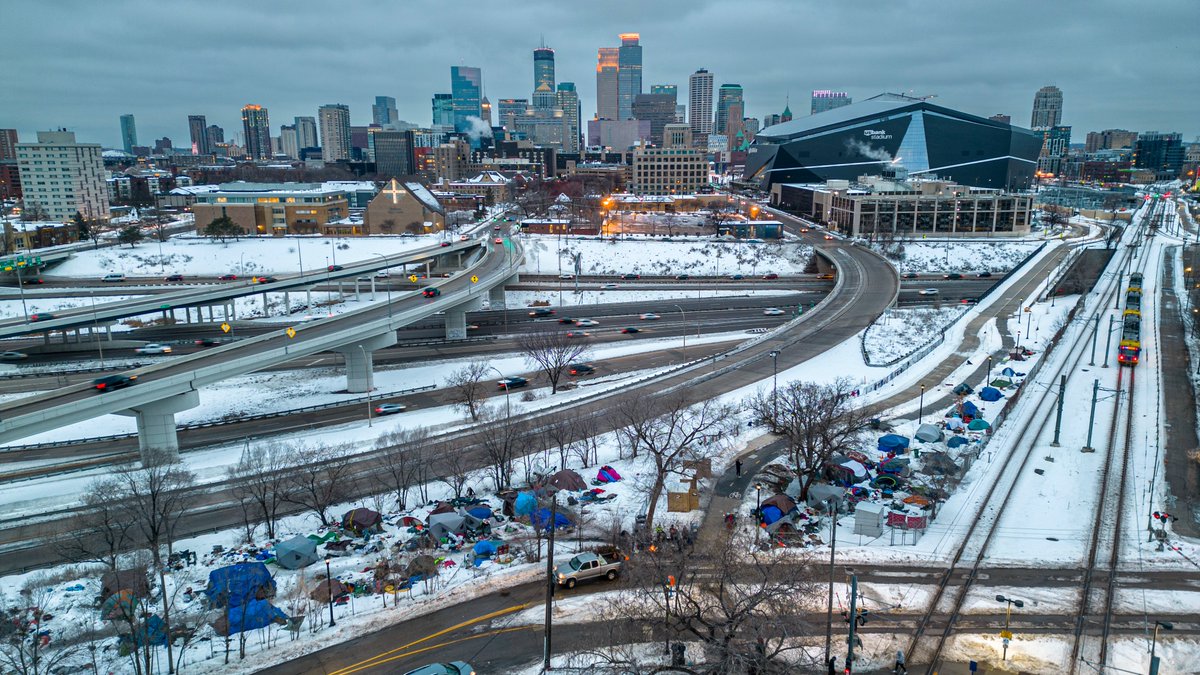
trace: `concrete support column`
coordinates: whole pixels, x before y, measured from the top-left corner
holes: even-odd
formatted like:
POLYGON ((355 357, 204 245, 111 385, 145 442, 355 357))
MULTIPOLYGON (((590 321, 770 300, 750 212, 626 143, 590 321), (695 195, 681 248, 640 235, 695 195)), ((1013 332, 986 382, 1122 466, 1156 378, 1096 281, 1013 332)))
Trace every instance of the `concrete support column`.
POLYGON ((214 315, 214 309, 213 305, 208 305, 208 319, 210 323, 215 322, 214 315))
POLYGON ((489 305, 491 310, 502 310, 506 308, 506 296, 504 286, 496 286, 489 289, 488 293, 489 305))
POLYGON ((263 313, 264 317, 269 316, 268 299, 268 294, 264 292, 262 295, 262 299, 263 313))
POLYGON ((284 315, 291 315, 290 292, 284 290, 283 294, 284 306, 284 315))
POLYGON ((373 390, 373 351, 397 344, 397 336, 395 331, 389 331, 384 334, 374 336, 338 347, 334 350, 342 354, 346 363, 347 391, 351 393, 363 393, 373 390))
POLYGON ((449 340, 464 339, 467 337, 465 314, 465 308, 460 306, 446 310, 445 315, 446 338, 449 340))
POLYGON ((152 452, 165 453, 172 459, 178 458, 179 445, 177 435, 174 415, 178 412, 195 407, 199 405, 198 391, 193 390, 156 401, 145 403, 116 414, 136 417, 139 441, 139 448, 144 464, 152 452))
POLYGON ((312 291, 310 287, 306 289, 306 303, 307 311, 311 313, 313 305, 312 302, 312 291))

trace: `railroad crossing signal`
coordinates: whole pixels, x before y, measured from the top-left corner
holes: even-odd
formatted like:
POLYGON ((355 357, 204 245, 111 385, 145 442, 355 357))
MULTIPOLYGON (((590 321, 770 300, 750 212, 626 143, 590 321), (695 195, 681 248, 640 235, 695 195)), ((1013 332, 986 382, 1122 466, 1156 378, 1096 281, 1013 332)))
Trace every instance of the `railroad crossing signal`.
POLYGON ((470 281, 474 284, 474 283, 478 283, 479 279, 478 276, 474 275, 470 277, 470 281))
POLYGON ((296 330, 292 327, 288 327, 285 331, 285 332, 289 338, 294 338, 296 334, 296 330))
POLYGON ((224 322, 220 325, 221 330, 225 333, 229 333, 231 329, 230 323, 224 322))
POLYGON ((408 277, 410 281, 414 283, 418 281, 418 276, 415 274, 413 274, 408 277))

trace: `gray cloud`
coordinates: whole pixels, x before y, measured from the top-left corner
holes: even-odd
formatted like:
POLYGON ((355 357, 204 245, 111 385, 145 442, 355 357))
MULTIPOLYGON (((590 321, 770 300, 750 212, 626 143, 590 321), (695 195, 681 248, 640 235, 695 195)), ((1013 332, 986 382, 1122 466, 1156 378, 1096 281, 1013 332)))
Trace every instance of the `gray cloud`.
POLYGON ((180 3, 157 0, 5 0, 3 9, 7 71, 1 84, 0 127, 17 127, 25 140, 39 129, 63 126, 76 130, 82 140, 118 145, 120 113, 135 113, 141 144, 166 135, 180 145, 187 143, 186 115, 204 114, 231 133, 240 128, 239 108, 249 102, 269 107, 274 134, 295 115, 313 115, 321 103, 348 103, 354 124, 370 122, 370 105, 376 95, 396 96, 401 118, 427 125, 432 94, 449 91, 450 65, 480 65, 488 99, 531 96, 531 51, 542 38, 556 50, 558 80, 576 82, 585 119, 594 112, 596 47, 617 45, 619 32, 640 32, 644 48, 644 84, 675 83, 685 98, 688 75, 700 66, 714 72, 717 81, 742 83, 751 117, 781 111, 789 94, 794 113, 806 114, 810 89, 843 89, 859 100, 886 90, 938 95, 938 103, 980 115, 1007 113, 1019 124, 1027 124, 1034 91, 1051 83, 1065 91, 1064 123, 1074 125, 1076 142, 1088 131, 1112 127, 1183 132, 1188 141, 1200 133, 1200 73, 1191 65, 1200 6, 1195 0, 1162 0, 1142 9, 1122 0, 1011 0, 1001 3, 946 0, 840 3, 812 0, 621 0, 597 2, 535 0, 485 4, 455 0, 372 0, 180 3))

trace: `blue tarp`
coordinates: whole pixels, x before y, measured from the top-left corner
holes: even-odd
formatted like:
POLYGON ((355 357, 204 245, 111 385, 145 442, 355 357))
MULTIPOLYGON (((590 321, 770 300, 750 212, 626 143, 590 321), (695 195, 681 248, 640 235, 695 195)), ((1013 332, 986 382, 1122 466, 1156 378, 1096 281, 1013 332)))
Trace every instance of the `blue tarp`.
POLYGON ((476 556, 491 556, 495 554, 497 550, 495 545, 490 540, 482 540, 474 544, 473 551, 476 556))
POLYGON ((204 592, 213 607, 224 607, 228 601, 229 605, 236 607, 255 600, 261 589, 267 589, 264 595, 273 595, 275 583, 267 567, 262 562, 241 563, 213 570, 209 576, 209 584, 204 592))
POLYGON ((877 446, 881 452, 890 452, 901 453, 909 447, 910 442, 909 438, 895 434, 888 434, 879 438, 877 446))
POLYGON ((236 606, 229 609, 228 616, 229 634, 263 628, 278 619, 286 620, 287 616, 283 611, 273 606, 266 600, 252 600, 243 606, 236 606))
POLYGON ((766 506, 762 508, 761 518, 762 522, 769 525, 779 520, 783 515, 782 511, 778 508, 774 506, 766 506))
POLYGON ((166 624, 158 615, 151 615, 147 620, 137 625, 135 630, 130 634, 121 636, 121 640, 139 647, 148 644, 156 646, 166 646, 166 624))
POLYGON ((982 400, 991 402, 1000 400, 1002 397, 1000 390, 993 387, 985 387, 981 389, 979 396, 982 400))
POLYGON ((472 517, 482 520, 491 518, 493 514, 491 508, 484 506, 474 506, 467 510, 472 517))
POLYGON ((514 504, 514 513, 518 516, 523 516, 532 514, 536 508, 537 504, 536 497, 533 492, 526 491, 518 494, 514 504))
POLYGON ((990 424, 982 419, 974 419, 968 426, 969 429, 975 431, 984 430, 989 428, 990 424))
POLYGON ((977 407, 970 401, 964 401, 962 404, 962 411, 965 416, 976 417, 979 415, 979 411, 977 407))
MULTIPOLYGON (((532 524, 536 527, 544 527, 547 531, 550 529, 551 515, 550 509, 543 507, 530 515, 532 524)), ((560 528, 570 526, 571 522, 567 516, 557 511, 554 515, 554 528, 560 528)))
POLYGON ((961 436, 954 436, 947 441, 947 446, 951 448, 956 448, 962 445, 968 444, 969 440, 961 436))

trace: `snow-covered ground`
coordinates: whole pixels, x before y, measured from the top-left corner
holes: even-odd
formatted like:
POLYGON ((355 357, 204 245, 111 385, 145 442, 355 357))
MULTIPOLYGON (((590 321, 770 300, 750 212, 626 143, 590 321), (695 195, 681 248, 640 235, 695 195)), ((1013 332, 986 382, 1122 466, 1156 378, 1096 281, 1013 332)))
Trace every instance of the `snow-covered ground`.
POLYGON ((945 240, 941 241, 905 241, 877 248, 904 273, 945 273, 954 272, 970 274, 988 271, 995 273, 1006 273, 1041 245, 1042 241, 1020 240, 981 241, 945 240))
POLYGON ((718 276, 739 273, 747 276, 771 272, 782 274, 802 273, 812 254, 812 247, 790 241, 754 243, 717 241, 713 238, 675 238, 671 241, 649 237, 629 237, 613 241, 597 239, 546 235, 524 235, 526 263, 522 271, 542 274, 575 272, 574 256, 579 256, 581 274, 600 275, 635 273, 647 275, 675 275, 681 273, 718 276))
POLYGON ((535 302, 548 302, 555 306, 560 306, 639 302, 707 297, 756 297, 797 295, 796 291, 782 290, 713 290, 709 289, 697 290, 638 290, 633 288, 610 290, 584 290, 577 292, 564 288, 560 304, 558 290, 522 291, 506 291, 506 302, 514 306, 530 306, 535 302))
POLYGON ((959 304, 944 307, 928 308, 890 308, 864 331, 862 343, 868 364, 888 365, 906 357, 932 341, 945 331, 946 326, 964 314, 969 308, 964 305, 959 304))

